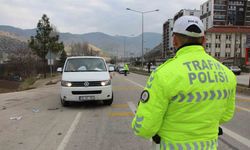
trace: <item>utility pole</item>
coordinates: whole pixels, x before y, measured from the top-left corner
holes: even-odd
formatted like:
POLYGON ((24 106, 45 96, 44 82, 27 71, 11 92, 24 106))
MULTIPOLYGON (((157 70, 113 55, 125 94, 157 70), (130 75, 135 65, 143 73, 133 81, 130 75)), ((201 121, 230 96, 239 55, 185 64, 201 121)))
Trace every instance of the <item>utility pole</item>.
POLYGON ((145 13, 149 13, 159 11, 159 9, 148 11, 140 11, 129 8, 126 8, 126 10, 127 10, 139 13, 142 15, 142 44, 141 42, 142 46, 141 45, 142 49, 142 54, 141 58, 142 64, 141 63, 143 69, 144 54, 144 15, 145 13))
POLYGON ((235 37, 234 46, 234 56, 233 65, 236 65, 236 60, 237 54, 236 56, 237 50, 237 44, 236 43, 237 39, 236 41, 237 35, 237 33, 235 33, 235 37))
POLYGON ((45 49, 45 43, 43 43, 43 68, 44 78, 46 78, 46 62, 45 55, 46 55, 45 52, 46 47, 45 49))
POLYGON ((124 35, 123 39, 124 37, 124 42, 123 40, 124 44, 123 42, 124 48, 124 55, 123 56, 124 58, 123 59, 125 64, 125 57, 126 45, 126 37, 124 35))
POLYGON ((248 88, 250 88, 250 74, 249 77, 249 81, 248 88))

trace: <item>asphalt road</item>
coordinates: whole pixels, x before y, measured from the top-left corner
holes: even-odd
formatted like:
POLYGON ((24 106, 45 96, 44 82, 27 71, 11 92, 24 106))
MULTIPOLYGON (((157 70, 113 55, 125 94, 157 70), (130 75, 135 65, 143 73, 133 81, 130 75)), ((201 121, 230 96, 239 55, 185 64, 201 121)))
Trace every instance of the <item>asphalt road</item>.
MULTIPOLYGON (((114 103, 110 106, 105 106, 101 103, 96 102, 80 103, 82 104, 75 103, 70 107, 64 108, 60 105, 59 96, 59 84, 46 86, 41 88, 15 93, 0 94, 0 150, 151 150, 151 142, 134 136, 130 127, 133 116, 133 111, 135 107, 148 77, 130 73, 127 77, 117 74, 113 77, 114 103)), ((223 125, 225 134, 219 138, 219 150, 249 150, 250 138, 250 98, 245 96, 238 95, 237 100, 237 109, 235 117, 230 123, 223 125)))

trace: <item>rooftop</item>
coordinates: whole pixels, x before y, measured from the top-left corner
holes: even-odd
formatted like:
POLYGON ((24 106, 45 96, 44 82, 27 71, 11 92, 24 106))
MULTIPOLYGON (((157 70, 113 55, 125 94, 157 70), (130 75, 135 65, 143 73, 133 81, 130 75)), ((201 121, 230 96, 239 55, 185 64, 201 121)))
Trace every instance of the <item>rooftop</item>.
POLYGON ((237 33, 235 32, 242 33, 250 33, 250 26, 216 26, 211 28, 210 27, 207 31, 206 29, 206 32, 213 33, 237 33))

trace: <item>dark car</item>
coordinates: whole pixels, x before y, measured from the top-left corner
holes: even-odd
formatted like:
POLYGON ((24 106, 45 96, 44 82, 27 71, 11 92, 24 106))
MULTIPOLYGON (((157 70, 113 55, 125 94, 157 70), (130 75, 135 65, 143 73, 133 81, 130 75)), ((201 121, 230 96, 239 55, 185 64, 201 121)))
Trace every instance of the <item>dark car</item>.
POLYGON ((241 69, 237 66, 229 66, 228 68, 236 75, 240 75, 241 73, 241 69))
POLYGON ((118 68, 118 72, 121 74, 124 74, 124 70, 125 71, 123 66, 119 66, 118 68))

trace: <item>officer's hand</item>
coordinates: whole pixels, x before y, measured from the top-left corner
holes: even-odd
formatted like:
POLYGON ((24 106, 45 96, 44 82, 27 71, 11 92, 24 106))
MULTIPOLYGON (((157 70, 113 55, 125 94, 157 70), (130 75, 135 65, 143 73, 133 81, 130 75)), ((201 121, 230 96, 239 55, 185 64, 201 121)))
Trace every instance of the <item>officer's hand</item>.
POLYGON ((223 135, 223 130, 220 126, 219 128, 218 131, 219 129, 218 135, 220 135, 218 136, 223 135))
POLYGON ((160 144, 161 139, 159 135, 158 137, 157 133, 156 135, 152 137, 153 141, 157 144, 160 144))

